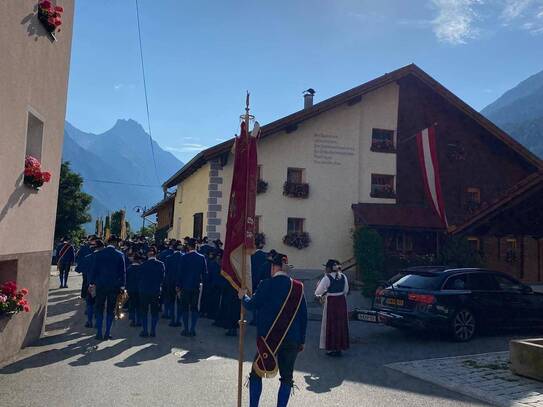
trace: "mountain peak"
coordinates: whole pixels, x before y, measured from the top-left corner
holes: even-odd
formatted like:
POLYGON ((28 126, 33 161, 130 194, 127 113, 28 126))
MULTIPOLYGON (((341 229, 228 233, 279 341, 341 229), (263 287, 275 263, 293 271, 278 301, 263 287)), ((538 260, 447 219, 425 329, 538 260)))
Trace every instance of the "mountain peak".
POLYGON ((132 119, 118 119, 112 129, 119 129, 135 131, 144 132, 145 134, 145 131, 142 125, 138 122, 132 119))

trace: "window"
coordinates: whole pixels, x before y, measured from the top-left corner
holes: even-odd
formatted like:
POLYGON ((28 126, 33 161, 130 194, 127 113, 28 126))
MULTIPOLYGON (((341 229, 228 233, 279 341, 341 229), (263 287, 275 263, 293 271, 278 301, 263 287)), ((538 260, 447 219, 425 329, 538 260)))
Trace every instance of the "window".
POLYGON ((28 111, 27 127, 26 148, 26 156, 30 155, 34 157, 39 160, 41 160, 42 151, 43 135, 43 130, 44 126, 43 122, 34 115, 28 111))
POLYGON ((472 290, 485 291, 498 291, 499 287, 497 282, 493 275, 486 273, 474 273, 469 275, 468 288, 472 290))
POLYGON ((413 249, 413 241, 412 236, 405 233, 399 233, 396 237, 396 250, 399 252, 404 252, 402 253, 411 252, 413 249))
POLYGON ((260 233, 261 233, 261 216, 255 216, 254 232, 255 234, 260 233))
POLYGON ((288 168, 287 171, 287 182, 297 184, 302 184, 303 182, 304 174, 304 170, 299 168, 288 168))
POLYGON ((182 218, 180 217, 178 217, 176 228, 176 237, 179 238, 181 237, 181 224, 182 218))
POLYGON ((287 233, 303 233, 304 231, 304 219, 302 218, 288 218, 287 227, 287 233))
POLYGON ((202 238, 203 230, 203 213, 196 213, 192 216, 194 217, 193 232, 193 238, 197 239, 201 239, 202 238))
POLYGON ((480 239, 476 237, 468 237, 467 240, 469 245, 472 250, 477 252, 480 251, 480 239))
POLYGON ((395 198, 394 187, 394 175, 371 174, 371 196, 379 198, 395 198))
POLYGON ((517 248, 517 239, 511 238, 510 239, 506 239, 506 250, 509 251, 515 251, 517 248))
POLYGON ((524 285, 521 283, 515 280, 505 276, 498 275, 497 274, 496 279, 500 288, 504 291, 511 292, 520 293, 524 291, 524 285))
POLYGON ((450 277, 446 282, 443 288, 445 290, 465 290, 467 286, 467 275, 465 274, 460 274, 462 275, 458 275, 450 277))
POLYGON ((372 138, 371 151, 380 152, 394 152, 394 130, 376 129, 375 127, 372 131, 372 138))
POLYGON ((467 188, 467 198, 468 202, 473 202, 479 204, 480 204, 481 200, 481 195, 480 190, 481 189, 473 187, 469 187, 471 188, 467 188))

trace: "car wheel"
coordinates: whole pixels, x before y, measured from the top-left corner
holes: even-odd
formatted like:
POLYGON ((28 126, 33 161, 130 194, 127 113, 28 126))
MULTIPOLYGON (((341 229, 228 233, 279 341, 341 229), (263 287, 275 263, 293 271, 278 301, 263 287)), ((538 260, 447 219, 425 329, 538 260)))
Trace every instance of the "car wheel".
POLYGON ((471 340, 475 334, 476 330, 476 320, 474 314, 470 310, 466 309, 462 309, 457 312, 453 318, 452 323, 452 330, 453 338, 457 341, 461 342, 465 342, 471 340))

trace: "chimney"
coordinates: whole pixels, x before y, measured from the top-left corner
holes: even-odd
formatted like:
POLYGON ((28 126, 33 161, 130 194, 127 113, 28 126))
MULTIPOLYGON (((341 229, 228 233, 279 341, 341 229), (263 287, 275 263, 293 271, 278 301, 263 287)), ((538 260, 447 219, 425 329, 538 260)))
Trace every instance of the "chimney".
POLYGON ((303 92, 304 100, 304 110, 307 109, 311 109, 313 106, 313 97, 315 93, 316 93, 314 89, 310 88, 303 92))

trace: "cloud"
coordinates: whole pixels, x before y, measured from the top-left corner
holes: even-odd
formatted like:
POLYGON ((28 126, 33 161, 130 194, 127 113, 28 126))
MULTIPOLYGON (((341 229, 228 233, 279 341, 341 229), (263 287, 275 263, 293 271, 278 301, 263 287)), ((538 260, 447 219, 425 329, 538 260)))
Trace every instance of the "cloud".
POLYGON ((543 33, 543 0, 505 0, 506 2, 505 6, 500 16, 505 26, 515 28, 519 27, 535 35, 543 33))
POLYGON ((507 21, 511 21, 517 18, 523 14, 530 6, 535 1, 531 0, 508 0, 503 10, 501 15, 503 19, 507 21))
POLYGON ((127 84, 123 83, 117 83, 113 85, 114 92, 115 91, 119 91, 126 88, 127 89, 134 89, 135 87, 135 85, 131 83, 127 84))
POLYGON ((476 6, 482 4, 482 0, 432 0, 433 5, 438 9, 438 16, 432 22, 433 30, 439 41, 456 45, 460 44, 464 44, 469 40, 477 37, 479 33, 479 29, 474 25, 480 17, 475 9, 476 6))
POLYGON ((115 91, 117 91, 123 88, 124 84, 120 83, 118 84, 114 84, 113 88, 114 88, 115 91))
POLYGON ((181 147, 167 146, 165 148, 165 150, 173 152, 182 153, 190 153, 199 152, 208 148, 210 148, 208 146, 200 144, 194 143, 187 143, 180 146, 181 147))

